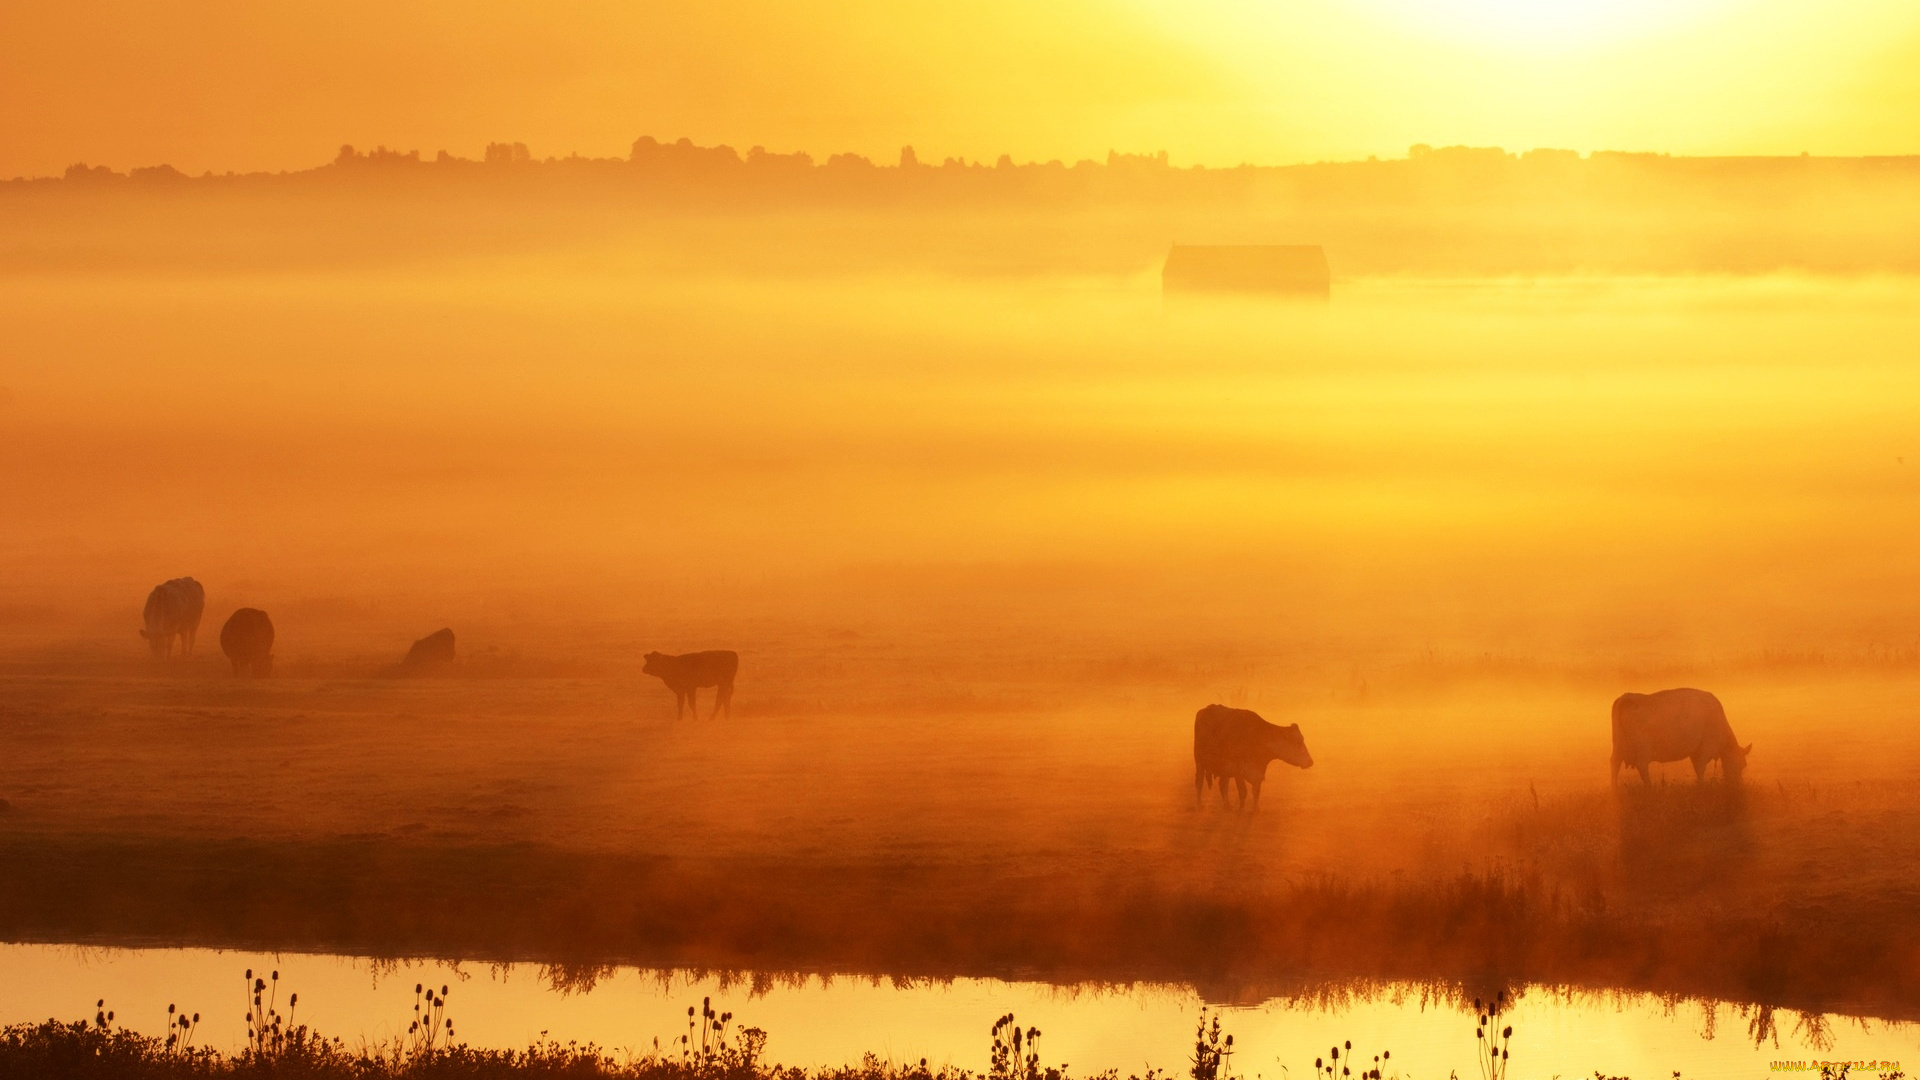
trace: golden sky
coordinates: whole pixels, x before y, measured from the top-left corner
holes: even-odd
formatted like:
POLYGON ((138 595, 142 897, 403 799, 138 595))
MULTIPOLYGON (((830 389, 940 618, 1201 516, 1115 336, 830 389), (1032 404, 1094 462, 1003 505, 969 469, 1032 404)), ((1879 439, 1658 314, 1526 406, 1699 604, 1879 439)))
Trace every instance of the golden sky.
POLYGON ((890 159, 904 142, 930 157, 1073 159, 1118 150, 1169 150, 1176 163, 1228 164, 1399 155, 1412 143, 1666 150, 1677 153, 1905 153, 1920 150, 1920 5, 1908 0, 984 0, 810 0, 325 0, 10 0, 0 7, 0 175, 51 174, 78 160, 124 167, 166 161, 191 171, 299 168, 325 161, 341 142, 476 155, 488 140, 526 141, 537 154, 620 155, 638 134, 827 153, 848 149, 890 159))

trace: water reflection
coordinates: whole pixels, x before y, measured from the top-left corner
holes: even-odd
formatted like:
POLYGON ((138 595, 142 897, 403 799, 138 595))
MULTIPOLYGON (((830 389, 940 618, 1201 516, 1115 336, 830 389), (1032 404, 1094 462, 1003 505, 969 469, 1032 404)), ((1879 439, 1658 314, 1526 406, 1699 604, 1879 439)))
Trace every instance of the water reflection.
MULTIPOLYGON (((1137 984, 1062 987, 1034 982, 641 969, 604 965, 473 964, 199 950, 91 949, 43 945, 0 945, 0 1022, 91 1016, 101 997, 135 1030, 158 1031, 170 1004, 205 1014, 200 1043, 228 1050, 242 1041, 237 974, 245 967, 277 969, 282 986, 300 994, 301 1020, 352 1044, 379 1044, 403 1034, 416 982, 448 986, 448 1011, 465 1041, 507 1048, 550 1037, 640 1053, 671 1041, 685 1025, 685 1007, 704 998, 769 1034, 768 1055, 786 1064, 823 1065, 856 1061, 864 1054, 980 1069, 987 1063, 989 1025, 1008 1012, 1047 1031, 1046 1054, 1082 1075, 1113 1067, 1124 1073, 1182 1065, 1204 997, 1190 988, 1137 984)), ((1502 1022, 1513 1024, 1512 1056, 1526 1075, 1732 1075, 1765 1070, 1770 1059, 1811 1055, 1900 1060, 1914 1055, 1912 1026, 1697 999, 1534 986, 1516 988, 1502 1022), (1741 1037, 1723 1037, 1721 1011, 1742 1021, 1741 1037)), ((1300 986, 1259 1004, 1214 1006, 1235 1039, 1235 1068, 1248 1075, 1306 1073, 1317 1049, 1344 1042, 1390 1052, 1403 1077, 1471 1075, 1475 1041, 1470 989, 1459 985, 1351 982, 1300 986)))

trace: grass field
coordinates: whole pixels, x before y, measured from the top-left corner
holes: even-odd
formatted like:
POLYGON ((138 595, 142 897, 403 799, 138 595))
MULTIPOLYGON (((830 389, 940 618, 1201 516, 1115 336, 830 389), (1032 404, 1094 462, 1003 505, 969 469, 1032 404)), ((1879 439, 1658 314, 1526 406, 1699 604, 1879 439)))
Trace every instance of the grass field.
MULTIPOLYGON (((1669 785, 1608 791, 1594 712, 1573 689, 1536 690, 1521 706, 1487 707, 1487 685, 1290 704, 1321 764, 1275 777, 1260 815, 1193 809, 1181 706, 1196 690, 1147 683, 1122 696, 1050 708, 1010 702, 1049 696, 1033 677, 976 687, 993 704, 920 705, 909 724, 883 709, 766 708, 745 695, 734 722, 674 722, 670 694, 632 679, 235 682, 213 674, 157 679, 12 676, 0 717, 13 735, 0 782, 12 805, 0 828, 12 874, 0 889, 0 925, 12 939, 185 943, 608 964, 1193 982, 1224 998, 1251 999, 1354 979, 1410 979, 1486 987, 1518 980, 1655 990, 1907 1018, 1913 978, 1915 811, 1895 776, 1911 742, 1867 764, 1793 731, 1809 699, 1897 702, 1909 678, 1720 679, 1750 738, 1798 767, 1757 769, 1737 793, 1669 767, 1669 785), (1383 738, 1380 730, 1484 732, 1484 750, 1470 752, 1435 736, 1383 738)), ((781 653, 769 643, 750 655, 777 673, 781 653)))
POLYGON ((11 340, 0 403, 0 452, 20 466, 0 494, 0 733, 1 934, 11 939, 193 943, 655 965, 1190 981, 1233 999, 1358 978, 1626 987, 1907 1018, 1920 986, 1912 705, 1920 664, 1914 608, 1916 341, 1909 283, 1810 279, 1345 283, 1325 309, 1164 309, 1148 280, 695 280, 562 260, 552 265, 211 277, 63 276, 0 281, 11 340), (1690 683, 1716 691, 1754 755, 1745 785, 1607 790, 1606 708, 1616 693, 1690 683), (1190 717, 1215 700, 1301 724, 1318 766, 1275 772, 1257 817, 1191 808, 1190 717), (734 718, 674 722, 669 694, 637 673, 641 653, 715 647, 744 656, 734 718), (185 573, 209 587, 199 657, 155 667, 134 635, 146 588, 185 573), (279 630, 277 678, 236 682, 215 651, 219 621, 241 604, 270 610, 279 630), (464 659, 444 680, 376 680, 413 638, 452 625, 464 659))

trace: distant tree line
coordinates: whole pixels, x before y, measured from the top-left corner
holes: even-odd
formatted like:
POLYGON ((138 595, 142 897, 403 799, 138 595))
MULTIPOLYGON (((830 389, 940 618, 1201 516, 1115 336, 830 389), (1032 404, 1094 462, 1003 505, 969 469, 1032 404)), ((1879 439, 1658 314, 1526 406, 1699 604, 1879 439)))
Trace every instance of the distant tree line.
POLYGON ((1023 162, 1003 153, 992 164, 949 156, 935 165, 905 146, 891 163, 843 152, 819 161, 807 152, 777 153, 755 145, 743 154, 728 145, 701 146, 684 137, 669 144, 645 135, 634 142, 627 158, 535 157, 525 143, 491 142, 477 160, 440 151, 430 160, 417 151, 342 146, 329 164, 294 172, 189 176, 165 163, 121 173, 107 166, 74 164, 60 177, 0 181, 0 189, 57 184, 78 187, 220 183, 434 183, 455 178, 477 182, 512 177, 515 184, 586 181, 713 193, 787 194, 799 198, 888 198, 934 192, 1018 201, 1041 194, 1107 201, 1176 202, 1222 195, 1274 195, 1308 200, 1494 202, 1543 196, 1633 200, 1690 194, 1702 198, 1793 198, 1831 186, 1877 186, 1906 200, 1920 191, 1920 157, 1677 157, 1664 154, 1536 149, 1517 154, 1498 148, 1412 146, 1406 158, 1275 166, 1175 167, 1165 151, 1148 154, 1109 152, 1103 160, 1023 162))

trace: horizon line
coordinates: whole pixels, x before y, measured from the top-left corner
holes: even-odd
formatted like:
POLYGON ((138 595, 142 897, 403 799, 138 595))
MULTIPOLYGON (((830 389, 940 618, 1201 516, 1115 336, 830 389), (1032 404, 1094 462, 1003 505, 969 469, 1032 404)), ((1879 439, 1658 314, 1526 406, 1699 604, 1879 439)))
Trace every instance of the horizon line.
POLYGON ((743 154, 728 143, 698 144, 684 136, 668 144, 645 134, 635 140, 627 157, 589 156, 574 150, 563 156, 534 157, 524 142, 489 142, 477 158, 461 157, 441 148, 429 159, 418 149, 402 151, 380 144, 364 153, 343 142, 333 159, 299 169, 186 173, 165 162, 119 169, 78 160, 59 174, 17 175, 1 182, 32 182, 111 177, 128 178, 144 174, 188 179, 295 176, 345 165, 542 165, 576 163, 626 165, 641 164, 644 155, 696 152, 720 164, 753 165, 764 161, 791 167, 831 168, 838 166, 906 171, 913 169, 1066 169, 1138 166, 1193 172, 1228 172, 1247 169, 1273 170, 1332 166, 1407 163, 1429 159, 1588 162, 1600 157, 1694 161, 1882 161, 1920 158, 1920 152, 1896 154, 1677 154, 1666 151, 1541 147, 1512 151, 1499 146, 1412 144, 1404 157, 1331 158, 1282 164, 1261 164, 1246 160, 1234 165, 1173 164, 1167 151, 1126 152, 1110 149, 1104 160, 1084 157, 1070 163, 1060 158, 1016 162, 1005 152, 993 163, 957 156, 943 157, 938 164, 920 159, 913 145, 902 146, 898 160, 890 163, 853 152, 834 153, 821 160, 806 150, 774 152, 757 143, 743 154))

